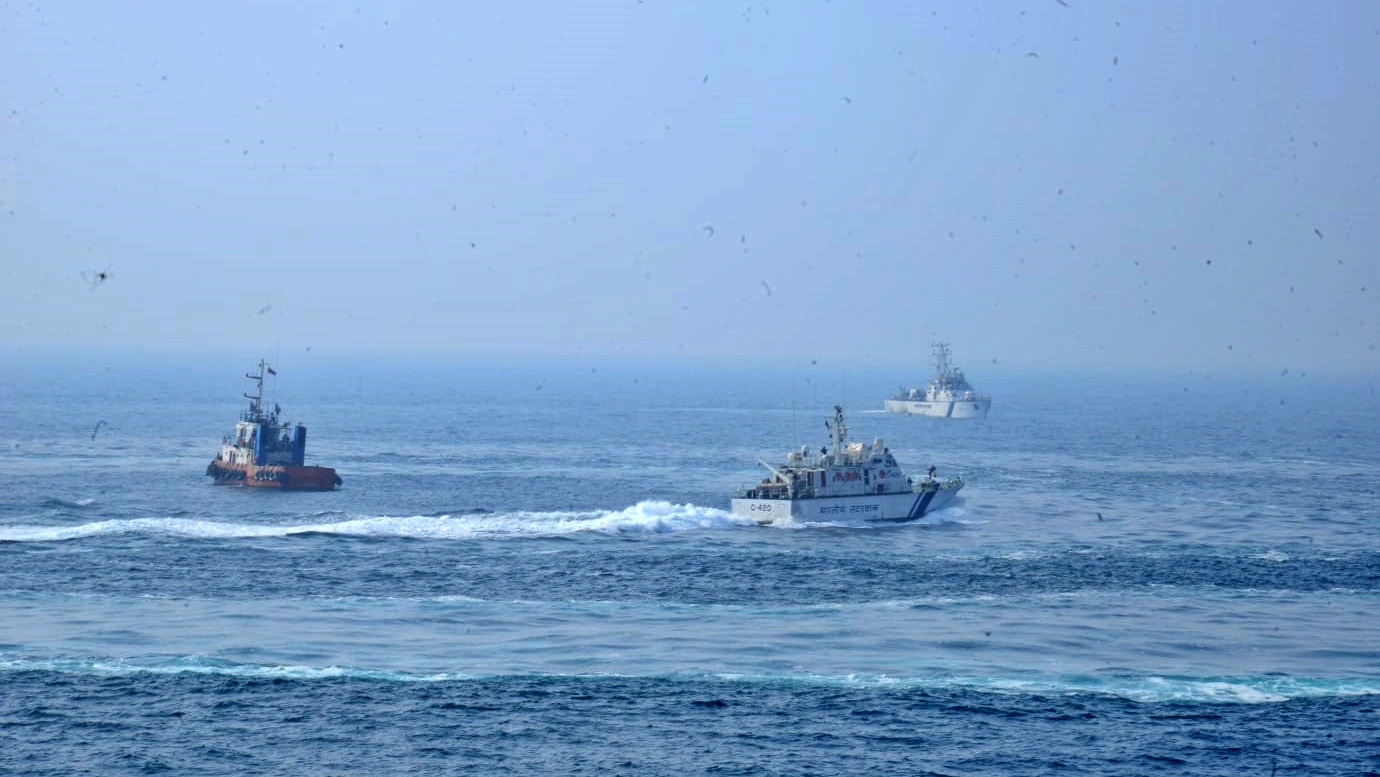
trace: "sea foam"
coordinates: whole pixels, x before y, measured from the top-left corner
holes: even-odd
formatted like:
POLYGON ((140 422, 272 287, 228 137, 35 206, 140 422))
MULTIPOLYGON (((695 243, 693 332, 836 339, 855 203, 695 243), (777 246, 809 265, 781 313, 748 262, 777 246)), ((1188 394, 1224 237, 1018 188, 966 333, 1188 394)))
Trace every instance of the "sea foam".
POLYGON ((598 510, 537 512, 531 511, 405 516, 364 516, 329 522, 282 524, 235 523, 179 518, 145 518, 99 521, 71 526, 20 525, 0 527, 0 542, 52 542, 105 536, 136 535, 215 539, 287 537, 292 535, 317 534, 383 538, 460 539, 514 536, 558 536, 589 532, 609 534, 628 533, 664 533, 754 525, 752 520, 720 509, 660 501, 645 501, 621 510, 598 510))
POLYGON ((1339 698, 1380 695, 1380 680, 1351 678, 1333 679, 1271 675, 1232 677, 1168 677, 1149 675, 1059 675, 992 677, 939 674, 920 676, 858 674, 693 672, 645 675, 620 673, 524 673, 414 672, 334 665, 274 665, 237 662, 203 656, 192 656, 96 659, 5 657, 0 653, 0 672, 48 672, 91 676, 194 675, 309 682, 340 680, 362 680, 389 683, 433 683, 516 679, 596 680, 618 678, 701 685, 706 682, 735 684, 744 686, 866 688, 884 691, 938 693, 960 691, 999 694, 1067 696, 1085 694, 1114 697, 1145 704, 1186 703, 1248 705, 1276 703, 1299 699, 1339 698))

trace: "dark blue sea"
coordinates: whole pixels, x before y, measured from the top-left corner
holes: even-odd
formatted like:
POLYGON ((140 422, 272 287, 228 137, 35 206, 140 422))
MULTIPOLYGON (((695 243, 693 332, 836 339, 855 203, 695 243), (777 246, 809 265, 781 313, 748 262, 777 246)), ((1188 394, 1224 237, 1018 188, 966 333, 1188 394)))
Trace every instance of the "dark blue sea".
POLYGON ((253 358, 8 352, 0 370, 0 774, 445 775, 1380 775, 1380 405, 1371 380, 1300 374, 1077 374, 968 370, 977 388, 995 395, 990 418, 968 422, 884 415, 882 399, 927 372, 835 367, 711 367, 569 359, 557 364, 474 364, 434 357, 333 360, 303 352, 280 359, 270 398, 309 427, 307 462, 337 467, 345 486, 332 493, 271 493, 212 485, 203 472, 241 409, 253 358), (726 512, 732 492, 762 477, 755 460, 826 443, 832 404, 843 404, 854 440, 883 439, 907 470, 965 477, 960 502, 911 524, 758 526, 726 512))

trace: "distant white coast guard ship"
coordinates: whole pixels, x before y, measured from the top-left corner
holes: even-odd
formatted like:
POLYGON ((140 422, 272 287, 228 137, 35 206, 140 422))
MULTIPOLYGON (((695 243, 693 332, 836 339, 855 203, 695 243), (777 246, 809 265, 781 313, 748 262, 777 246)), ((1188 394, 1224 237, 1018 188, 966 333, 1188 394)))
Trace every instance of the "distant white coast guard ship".
POLYGON ((962 370, 951 366, 950 359, 951 353, 946 343, 934 343, 932 353, 936 373, 923 391, 917 388, 902 388, 897 395, 884 401, 884 409, 889 412, 945 418, 986 418, 991 404, 991 396, 977 394, 967 380, 962 370))
POLYGON ((901 522, 915 519, 948 505, 964 484, 960 477, 936 480, 934 467, 930 467, 928 477, 913 484, 878 437, 869 448, 860 443, 848 443, 842 408, 836 405, 833 421, 825 423, 832 433, 832 449, 823 447, 816 456, 807 446, 789 453, 785 464, 774 466, 758 460, 771 474, 760 483, 747 489, 731 501, 731 513, 755 519, 759 523, 793 521, 846 522, 901 522))

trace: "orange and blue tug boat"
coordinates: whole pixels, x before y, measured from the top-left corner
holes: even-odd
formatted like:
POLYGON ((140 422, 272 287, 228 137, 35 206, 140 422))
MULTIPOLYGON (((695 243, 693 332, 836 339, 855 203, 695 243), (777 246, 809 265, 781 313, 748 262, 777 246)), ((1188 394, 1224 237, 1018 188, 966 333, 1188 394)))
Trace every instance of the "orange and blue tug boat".
POLYGON ((306 428, 302 423, 293 424, 279 421, 281 408, 275 403, 271 412, 267 411, 263 398, 264 376, 278 374, 266 361, 260 360, 257 374, 246 373, 246 377, 257 382, 257 393, 243 395, 249 402, 248 408, 242 412, 232 435, 223 436, 221 451, 208 466, 205 474, 213 478, 214 484, 303 491, 331 491, 343 481, 332 467, 305 465, 306 428))

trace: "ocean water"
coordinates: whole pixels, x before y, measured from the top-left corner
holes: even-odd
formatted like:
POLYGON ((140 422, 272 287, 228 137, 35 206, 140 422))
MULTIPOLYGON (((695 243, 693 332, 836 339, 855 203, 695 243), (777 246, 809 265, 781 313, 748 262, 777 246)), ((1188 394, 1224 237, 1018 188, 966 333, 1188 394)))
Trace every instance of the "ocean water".
POLYGON ((594 364, 457 366, 437 360, 349 366, 296 356, 281 365, 273 398, 309 426, 308 461, 337 467, 345 487, 332 493, 269 493, 212 485, 202 472, 239 411, 249 364, 8 355, 0 379, 0 774, 707 774, 711 775, 1380 774, 1380 406, 1370 381, 1298 376, 973 376, 996 399, 989 419, 954 423, 878 413, 883 397, 922 376, 870 371, 611 366, 594 364), (841 402, 855 440, 882 437, 908 471, 963 475, 968 483, 958 504, 910 524, 758 526, 726 512, 733 491, 761 477, 754 461, 827 440, 822 420, 841 402))

